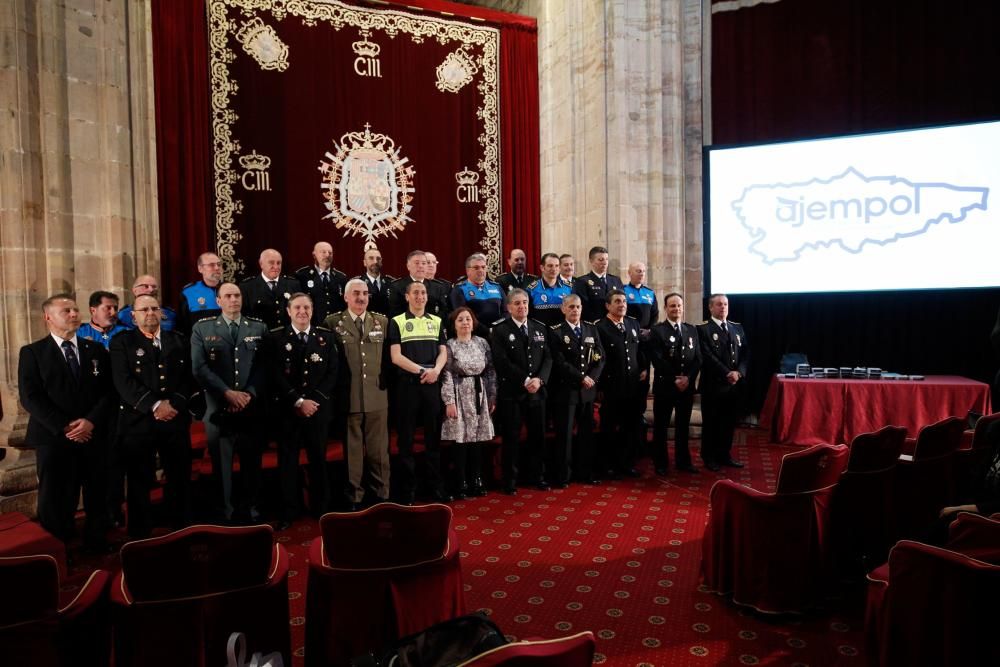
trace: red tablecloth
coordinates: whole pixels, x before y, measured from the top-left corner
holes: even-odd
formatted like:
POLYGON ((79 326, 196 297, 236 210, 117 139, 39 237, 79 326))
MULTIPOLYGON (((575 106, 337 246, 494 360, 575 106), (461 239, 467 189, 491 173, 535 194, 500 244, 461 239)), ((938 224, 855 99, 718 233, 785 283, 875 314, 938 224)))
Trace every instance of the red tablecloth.
POLYGON ((924 381, 897 380, 811 379, 788 378, 776 376, 772 379, 761 415, 761 426, 769 430, 772 442, 784 444, 849 443, 857 434, 874 431, 886 425, 906 426, 909 437, 914 437, 920 427, 950 416, 964 417, 971 410, 988 415, 991 410, 989 386, 984 383, 957 376, 927 376, 924 381))

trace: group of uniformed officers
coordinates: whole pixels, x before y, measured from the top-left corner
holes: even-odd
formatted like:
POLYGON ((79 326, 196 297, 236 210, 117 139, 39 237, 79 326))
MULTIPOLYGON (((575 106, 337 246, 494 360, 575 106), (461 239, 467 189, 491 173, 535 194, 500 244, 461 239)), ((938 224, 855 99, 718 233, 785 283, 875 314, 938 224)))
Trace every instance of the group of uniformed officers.
MULTIPOLYGON (((258 522, 262 455, 269 441, 277 441, 280 488, 279 530, 304 512, 299 453, 306 454, 308 509, 314 515, 390 498, 389 425, 396 428, 399 456, 391 487, 395 500, 410 504, 419 496, 445 502, 470 493, 464 482, 449 488, 441 462, 442 380, 463 378, 449 355, 447 314, 471 313, 475 334, 489 341, 487 366, 496 379, 489 407, 502 440, 502 491, 515 495, 520 482, 540 489, 638 474, 634 465, 644 449, 644 414, 652 374, 654 401, 653 458, 656 474, 668 474, 667 437, 672 414, 675 422, 675 467, 696 474, 688 447, 688 430, 698 374, 704 419, 701 459, 709 470, 741 465, 729 453, 745 390, 748 344, 741 325, 728 320, 728 298, 715 294, 709 299, 710 319, 697 326, 684 322, 684 297, 672 292, 662 300, 667 317, 660 323, 657 297, 645 283, 645 265, 629 264, 627 283, 608 273, 608 251, 601 246, 590 249, 591 272, 576 277, 574 257, 545 253, 540 261, 541 277, 528 273, 525 252, 515 249, 508 256, 509 271, 490 281, 485 256, 476 252, 465 259, 466 276, 452 284, 437 278, 434 254, 417 250, 406 257, 407 276, 397 279, 383 273, 381 253, 372 247, 363 254, 364 272, 351 279, 333 267, 333 246, 322 241, 313 248, 313 263, 286 277, 279 252, 267 248, 259 256, 260 273, 235 284, 223 281, 221 258, 209 251, 198 257, 199 280, 183 288, 177 312, 161 305, 154 276, 139 276, 133 286, 134 304, 119 312, 115 294, 95 291, 89 302, 91 322, 81 326, 79 310, 71 294, 53 295, 42 304, 49 335, 22 348, 19 365, 20 400, 30 415, 25 443, 37 450, 40 522, 64 541, 74 536, 74 514, 81 487, 86 515, 84 547, 103 551, 108 526, 126 520, 130 537, 147 537, 153 526, 150 497, 158 459, 166 478, 163 507, 167 524, 176 528, 191 522, 190 423, 192 412, 204 421, 213 474, 213 503, 217 521, 258 522), (342 497, 328 478, 326 460, 331 424, 343 440, 347 474, 342 497), (422 427, 423 465, 419 475, 414 454, 418 426, 422 427), (550 446, 544 434, 550 424, 556 437, 550 446), (599 438, 595 433, 595 403, 599 403, 599 438)), ((451 405, 445 419, 462 419, 451 405)))

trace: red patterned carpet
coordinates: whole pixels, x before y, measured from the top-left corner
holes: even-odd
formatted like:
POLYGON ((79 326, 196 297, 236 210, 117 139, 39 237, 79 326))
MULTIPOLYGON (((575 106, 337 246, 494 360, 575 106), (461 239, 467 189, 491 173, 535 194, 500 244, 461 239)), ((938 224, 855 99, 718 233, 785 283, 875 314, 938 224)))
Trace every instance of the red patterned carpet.
MULTIPOLYGON (((701 590, 699 569, 701 541, 708 515, 708 496, 713 482, 722 476, 703 471, 700 475, 672 474, 666 479, 654 477, 647 467, 642 478, 545 492, 522 490, 516 498, 494 493, 485 498, 454 503, 456 527, 460 537, 468 608, 485 610, 511 638, 553 637, 591 629, 598 638, 596 664, 624 667, 686 665, 863 665, 862 602, 856 591, 824 609, 802 617, 768 617, 737 608, 725 599, 701 590)), ((278 536, 291 553, 290 589, 293 641, 297 657, 303 655, 306 554, 317 529, 315 521, 302 521, 278 536)), ((740 430, 735 453, 749 465, 731 478, 761 489, 773 489, 781 456, 793 449, 764 443, 761 431, 740 430)))

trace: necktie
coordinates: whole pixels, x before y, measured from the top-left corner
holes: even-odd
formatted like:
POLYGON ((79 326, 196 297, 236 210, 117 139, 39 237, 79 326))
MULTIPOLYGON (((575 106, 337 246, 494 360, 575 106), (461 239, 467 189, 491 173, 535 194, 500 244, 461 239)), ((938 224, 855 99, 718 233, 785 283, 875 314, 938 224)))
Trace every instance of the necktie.
POLYGON ((625 332, 625 328, 623 323, 619 322, 618 324, 617 322, 617 327, 620 333, 624 334, 625 332))
POLYGON ((229 325, 230 333, 232 338, 235 343, 238 335, 238 331, 239 325, 235 321, 231 321, 229 325))
POLYGON ((69 341, 63 341, 61 345, 63 350, 69 367, 74 379, 79 379, 80 373, 80 364, 73 344, 69 341))
POLYGON ((153 347, 160 351, 161 348, 161 342, 159 338, 153 337, 152 342, 153 347))
POLYGON ((273 280, 269 280, 268 283, 269 288, 272 292, 276 289, 277 281, 273 280))
POLYGON ((728 336, 728 329, 727 322, 725 321, 723 321, 721 327, 724 333, 725 332, 728 336))
POLYGON ((601 284, 605 289, 606 290, 608 285, 606 275, 602 276, 599 280, 601 284))
POLYGON ((573 330, 575 337, 579 340, 581 337, 581 328, 577 325, 578 326, 574 326, 573 330))
POLYGON ((363 324, 363 319, 362 317, 358 317, 355 321, 356 326, 358 330, 359 335, 363 336, 364 327, 363 324))
POLYGON ((520 327, 521 333, 526 337, 528 336, 528 332, 527 329, 526 324, 522 324, 520 327))
POLYGON ((376 280, 372 281, 372 287, 374 291, 374 292, 379 293, 380 291, 380 281, 376 279, 376 280))
POLYGON ((323 272, 321 275, 321 279, 323 288, 326 289, 329 287, 329 277, 327 273, 323 272))
POLYGON ((308 340, 308 334, 305 332, 301 332, 298 334, 300 340, 302 344, 306 344, 308 340))

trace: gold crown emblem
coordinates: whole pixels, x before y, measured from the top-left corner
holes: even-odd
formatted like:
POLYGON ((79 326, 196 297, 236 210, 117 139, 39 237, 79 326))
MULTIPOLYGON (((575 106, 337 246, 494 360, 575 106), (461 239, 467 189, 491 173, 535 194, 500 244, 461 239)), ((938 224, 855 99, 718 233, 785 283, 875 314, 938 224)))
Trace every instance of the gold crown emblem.
POLYGON ((250 154, 239 157, 239 162, 242 167, 247 170, 267 170, 271 163, 271 159, 267 156, 258 154, 255 150, 250 154))
POLYGON ((343 146, 348 147, 352 150, 367 149, 379 151, 388 155, 394 155, 396 150, 395 144, 393 140, 385 135, 380 133, 372 133, 370 130, 370 123, 365 123, 365 132, 348 132, 341 136, 340 143, 343 146))
POLYGON ((358 56, 363 57, 376 58, 380 52, 380 46, 376 43, 369 41, 367 35, 365 35, 363 41, 357 41, 352 43, 352 47, 354 51, 358 56))
POLYGON ((466 167, 463 171, 456 173, 456 180, 459 185, 473 185, 477 184, 480 177, 478 173, 471 171, 466 167))
POLYGON ((237 39, 245 46, 249 44, 255 37, 273 30, 270 26, 265 25, 260 18, 254 18, 243 25, 236 35, 237 39))

